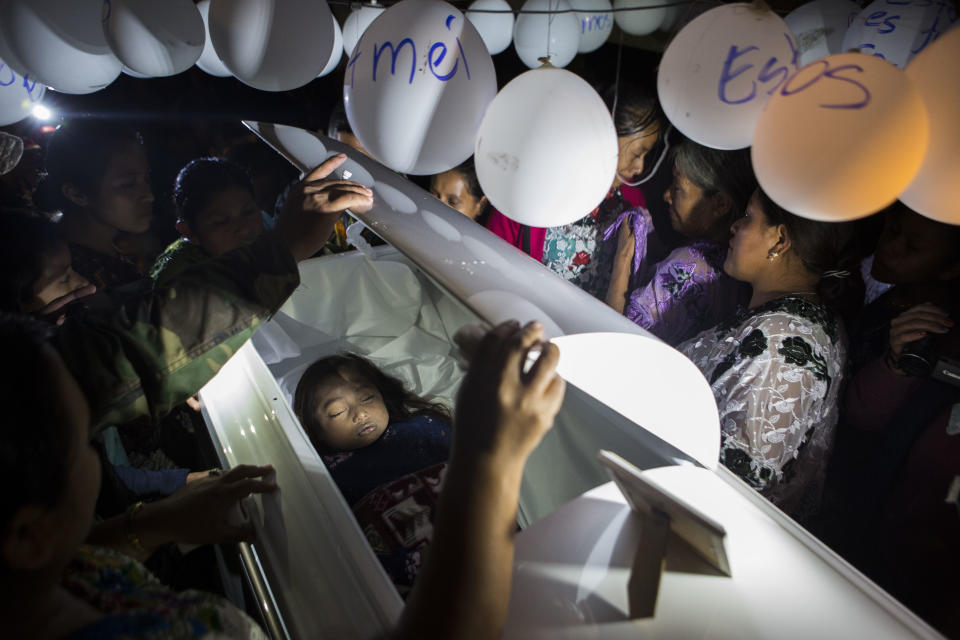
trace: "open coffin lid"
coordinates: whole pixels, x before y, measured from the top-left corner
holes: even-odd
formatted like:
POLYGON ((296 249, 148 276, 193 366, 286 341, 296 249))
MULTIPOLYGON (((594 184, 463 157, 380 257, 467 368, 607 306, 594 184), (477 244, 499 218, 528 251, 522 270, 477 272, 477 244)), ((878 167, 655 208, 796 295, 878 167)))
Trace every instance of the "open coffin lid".
POLYGON ((720 431, 714 402, 706 381, 688 360, 609 308, 398 175, 336 141, 297 128, 247 122, 252 130, 302 171, 307 171, 335 153, 347 153, 349 160, 337 171, 375 190, 375 207, 357 218, 390 244, 370 250, 315 259, 301 264, 301 285, 280 311, 202 392, 206 420, 225 464, 272 463, 277 467, 280 496, 253 499, 251 507, 258 534, 255 558, 268 578, 271 606, 281 610, 291 637, 372 635, 386 629, 403 606, 294 415, 291 398, 302 371, 319 356, 343 350, 359 351, 410 385, 416 392, 452 403, 461 375, 451 337, 465 322, 539 319, 561 347, 561 374, 571 383, 558 423, 531 458, 525 472, 518 518, 523 527, 607 479, 594 454, 601 448, 612 449, 644 468, 685 462, 716 466, 720 431), (613 364, 627 360, 635 368, 617 372, 613 364))
MULTIPOLYGON (((776 523, 768 532, 806 558, 817 556, 837 573, 829 593, 879 591, 718 465, 719 427, 714 399, 706 380, 685 357, 519 251, 378 163, 331 139, 295 127, 258 123, 245 124, 304 173, 335 153, 346 153, 349 159, 338 171, 374 190, 375 207, 357 217, 390 245, 301 263, 301 285, 277 315, 223 369, 202 392, 205 417, 225 463, 274 463, 281 492, 254 500, 251 510, 258 535, 251 568, 267 577, 262 607, 282 614, 275 635, 294 637, 375 637, 384 633, 398 616, 403 604, 377 561, 346 504, 292 412, 290 398, 304 368, 319 356, 345 349, 359 351, 404 380, 418 393, 452 401, 461 375, 450 338, 465 322, 539 319, 561 350, 560 372, 571 384, 555 426, 531 457, 525 470, 518 519, 525 531, 518 541, 518 561, 526 547, 542 548, 553 540, 575 565, 624 524, 595 520, 604 531, 579 538, 561 535, 551 522, 585 500, 576 497, 608 481, 595 452, 611 449, 642 469, 676 465, 709 468, 742 495, 738 500, 776 523)), ((886 594, 871 597, 883 610, 898 607, 886 594)), ((921 624, 900 606, 897 615, 921 624)), ((547 593, 551 587, 539 582, 533 590, 547 593)), ((658 625, 667 630, 674 624, 663 618, 658 625)), ((877 615, 868 605, 863 615, 877 615)))

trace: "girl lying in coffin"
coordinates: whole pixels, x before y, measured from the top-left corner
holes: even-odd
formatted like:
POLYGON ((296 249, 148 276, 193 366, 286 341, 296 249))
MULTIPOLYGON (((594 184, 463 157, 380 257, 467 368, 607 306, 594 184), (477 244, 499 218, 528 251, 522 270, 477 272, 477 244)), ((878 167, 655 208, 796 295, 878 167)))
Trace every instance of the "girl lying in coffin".
POLYGON ((307 369, 297 386, 294 397, 294 410, 355 516, 365 536, 401 595, 407 597, 422 560, 422 554, 432 537, 432 520, 452 441, 451 417, 448 409, 441 404, 425 400, 406 390, 402 381, 386 374, 364 358, 352 353, 321 358, 307 369))

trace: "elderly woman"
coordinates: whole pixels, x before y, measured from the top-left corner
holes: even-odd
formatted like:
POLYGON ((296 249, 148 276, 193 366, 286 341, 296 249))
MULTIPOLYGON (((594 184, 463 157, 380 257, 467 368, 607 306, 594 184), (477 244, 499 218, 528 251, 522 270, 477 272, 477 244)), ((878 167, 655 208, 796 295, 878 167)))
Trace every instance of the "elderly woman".
POLYGON ((790 515, 801 520, 818 509, 822 491, 822 481, 837 422, 838 401, 847 355, 845 332, 838 310, 852 294, 851 273, 863 257, 855 248, 857 244, 852 223, 819 223, 787 213, 759 189, 749 203, 745 215, 733 225, 733 236, 724 265, 725 273, 753 287, 748 307, 734 319, 706 331, 677 347, 701 369, 712 387, 719 409, 721 429, 721 462, 790 515))
POLYGON ((721 151, 705 147, 690 141, 684 141, 675 150, 673 156, 673 181, 664 195, 673 229, 690 241, 655 265, 644 267, 643 242, 637 245, 634 228, 639 228, 641 234, 652 231, 652 221, 647 210, 637 210, 634 224, 621 224, 618 246, 607 296, 607 304, 670 344, 675 345, 707 328, 732 317, 746 301, 746 288, 723 273, 723 265, 726 257, 731 224, 742 215, 756 186, 748 151, 721 151))

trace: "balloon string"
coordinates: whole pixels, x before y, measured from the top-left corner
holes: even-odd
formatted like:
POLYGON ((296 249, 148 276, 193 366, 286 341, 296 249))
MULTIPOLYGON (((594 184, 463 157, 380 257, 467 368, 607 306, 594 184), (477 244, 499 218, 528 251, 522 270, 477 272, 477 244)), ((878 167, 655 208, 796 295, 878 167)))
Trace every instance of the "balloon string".
MULTIPOLYGON (((549 61, 551 56, 550 48, 552 35, 551 32, 552 27, 552 23, 555 18, 555 14, 551 13, 548 19, 547 30, 547 49, 546 53, 547 61, 549 61)), ((552 4, 552 0, 548 0, 548 9, 552 10, 553 6, 552 4)))

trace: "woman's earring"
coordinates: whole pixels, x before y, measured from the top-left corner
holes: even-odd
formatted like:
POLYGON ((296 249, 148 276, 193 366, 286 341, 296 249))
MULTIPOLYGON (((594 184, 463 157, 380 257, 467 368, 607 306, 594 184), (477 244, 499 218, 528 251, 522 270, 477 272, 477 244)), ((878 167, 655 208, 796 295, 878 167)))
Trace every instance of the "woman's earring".
POLYGON ((772 261, 779 256, 779 252, 771 250, 768 255, 768 260, 772 261))

